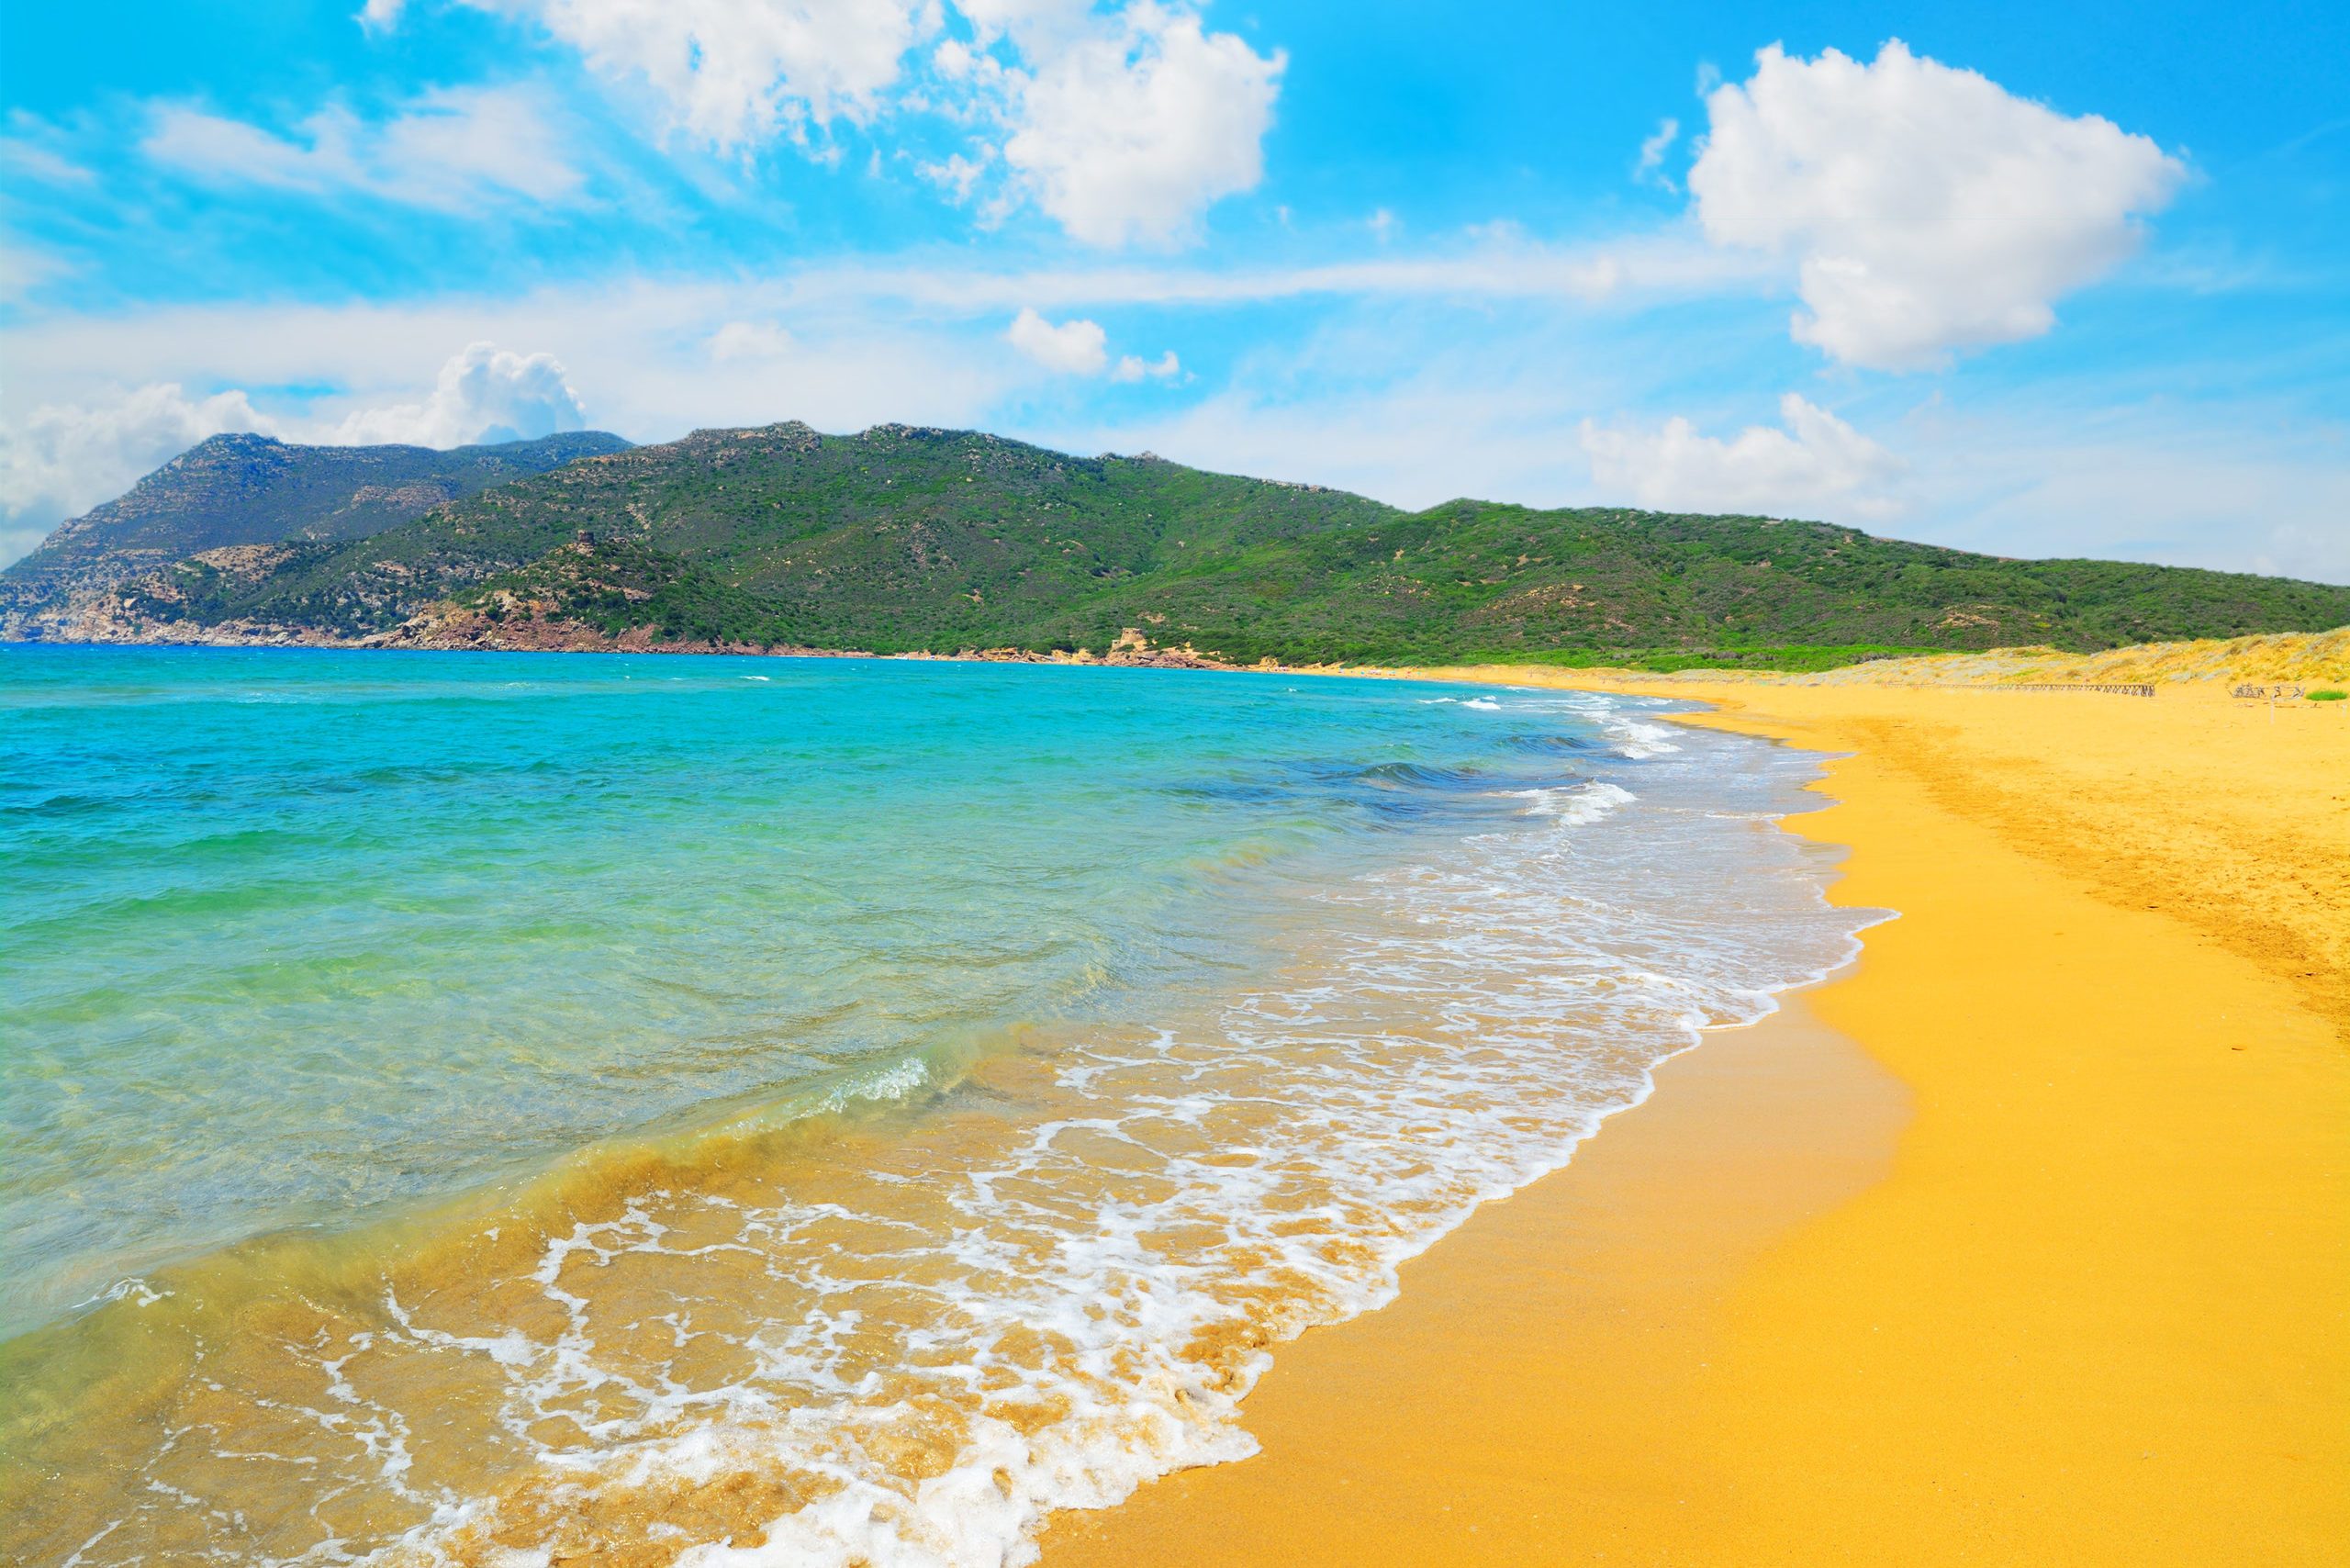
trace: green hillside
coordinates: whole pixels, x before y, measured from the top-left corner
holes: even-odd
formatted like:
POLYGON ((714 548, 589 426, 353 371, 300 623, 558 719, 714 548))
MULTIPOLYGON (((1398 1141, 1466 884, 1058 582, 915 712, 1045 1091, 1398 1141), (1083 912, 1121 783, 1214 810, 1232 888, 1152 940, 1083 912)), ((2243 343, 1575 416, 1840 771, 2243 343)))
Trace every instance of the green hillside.
POLYGON ((494 618, 527 613, 613 634, 641 627, 666 643, 728 642, 898 651, 1104 647, 1125 628, 1239 661, 1568 658, 1631 650, 1665 661, 1706 655, 1815 663, 1861 648, 1968 649, 2036 643, 2086 650, 2155 639, 2319 629, 2350 622, 2350 588, 2188 569, 2087 561, 2011 561, 1886 540, 1823 523, 1592 509, 1549 510, 1461 500, 1411 514, 1344 492, 1208 474, 1148 456, 1075 458, 983 434, 890 426, 838 438, 791 423, 591 457, 453 502, 362 541, 308 541, 256 562, 178 566, 140 588, 138 611, 159 623, 293 628, 354 637, 386 633, 445 599, 494 618))

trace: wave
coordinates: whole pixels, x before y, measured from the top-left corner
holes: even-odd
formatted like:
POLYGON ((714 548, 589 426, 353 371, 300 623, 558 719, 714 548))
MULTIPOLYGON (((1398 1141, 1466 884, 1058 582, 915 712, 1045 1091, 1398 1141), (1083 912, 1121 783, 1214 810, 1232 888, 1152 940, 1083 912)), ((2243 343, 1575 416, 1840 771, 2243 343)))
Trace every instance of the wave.
POLYGON ((1630 803, 1639 798, 1619 786, 1601 779, 1572 787, 1508 791, 1513 797, 1535 801, 1526 812, 1526 815, 1556 818, 1561 825, 1581 825, 1595 822, 1621 806, 1630 803))

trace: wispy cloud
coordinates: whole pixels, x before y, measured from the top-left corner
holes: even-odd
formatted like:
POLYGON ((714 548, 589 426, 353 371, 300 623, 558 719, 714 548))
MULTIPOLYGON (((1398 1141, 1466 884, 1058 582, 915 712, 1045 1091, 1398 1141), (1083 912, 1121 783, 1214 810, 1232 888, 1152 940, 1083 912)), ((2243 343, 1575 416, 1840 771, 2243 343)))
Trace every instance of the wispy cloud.
POLYGON ((1679 137, 1681 128, 1678 118, 1667 117, 1660 121, 1655 130, 1640 143, 1633 172, 1634 181, 1653 185, 1669 191, 1678 191, 1679 185, 1662 171, 1665 157, 1679 137))
POLYGON ((520 197, 544 205, 577 199, 588 182, 566 154, 545 95, 527 87, 474 87, 429 90, 383 120, 367 120, 342 105, 329 105, 285 133, 184 105, 159 105, 140 147, 149 160, 217 186, 252 185, 325 196, 355 195, 420 207, 459 211, 520 197))

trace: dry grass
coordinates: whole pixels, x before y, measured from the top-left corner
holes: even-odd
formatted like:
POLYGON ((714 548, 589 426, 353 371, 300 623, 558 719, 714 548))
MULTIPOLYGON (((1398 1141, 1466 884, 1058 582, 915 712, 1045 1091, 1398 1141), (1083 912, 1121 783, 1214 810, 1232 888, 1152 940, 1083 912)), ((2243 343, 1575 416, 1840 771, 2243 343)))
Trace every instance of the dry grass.
POLYGON ((2141 644, 2092 654, 2068 654, 2047 648, 2003 649, 1979 655, 1956 655, 1873 662, 1816 675, 1777 678, 1801 683, 2000 684, 2025 682, 2146 682, 2161 684, 2259 682, 2336 683, 2350 678, 2350 626, 2315 633, 2277 633, 2238 638, 2141 644))
POLYGON ((1505 684, 1557 685, 1663 685, 1750 683, 1811 686, 1976 686, 2034 683, 2145 683, 2216 689, 2239 683, 2298 683, 2311 688, 2350 684, 2350 625, 2321 633, 2296 633, 2140 644, 2085 655, 2037 647, 1881 659, 1809 674, 1749 669, 1689 668, 1669 674, 1607 666, 1554 670, 1539 666, 1457 666, 1428 669, 1369 666, 1302 667, 1302 672, 1469 678, 1505 684))

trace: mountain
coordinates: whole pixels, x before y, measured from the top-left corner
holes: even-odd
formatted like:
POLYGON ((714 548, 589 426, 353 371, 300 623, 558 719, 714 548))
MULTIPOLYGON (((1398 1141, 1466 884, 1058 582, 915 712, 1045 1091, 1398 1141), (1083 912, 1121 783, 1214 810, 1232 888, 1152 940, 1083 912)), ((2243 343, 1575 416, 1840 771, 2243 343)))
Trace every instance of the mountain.
POLYGON ((67 634, 207 640, 382 641, 436 646, 790 646, 887 652, 1107 649, 1126 632, 1227 659, 1434 661, 1635 653, 1652 657, 1824 662, 1868 649, 1971 649, 2038 643, 2080 651, 2160 639, 2322 629, 2350 622, 2350 588, 2190 569, 2079 560, 2014 561, 1883 539, 1818 522, 1592 509, 1545 510, 1465 499, 1411 513, 1337 490, 1208 474, 1150 456, 1078 458, 979 433, 884 425, 854 436, 827 436, 795 422, 595 455, 438 506, 357 542, 286 531, 266 550, 211 551, 123 584, 111 622, 67 634))
POLYGON ((207 439, 140 481, 129 494, 62 524, 34 552, 0 573, 0 628, 17 636, 39 612, 62 613, 67 604, 183 559, 219 548, 361 538, 408 521, 432 507, 592 454, 625 450, 629 443, 604 432, 585 431, 444 451, 405 445, 329 447, 293 445, 259 434, 223 434, 207 439))

